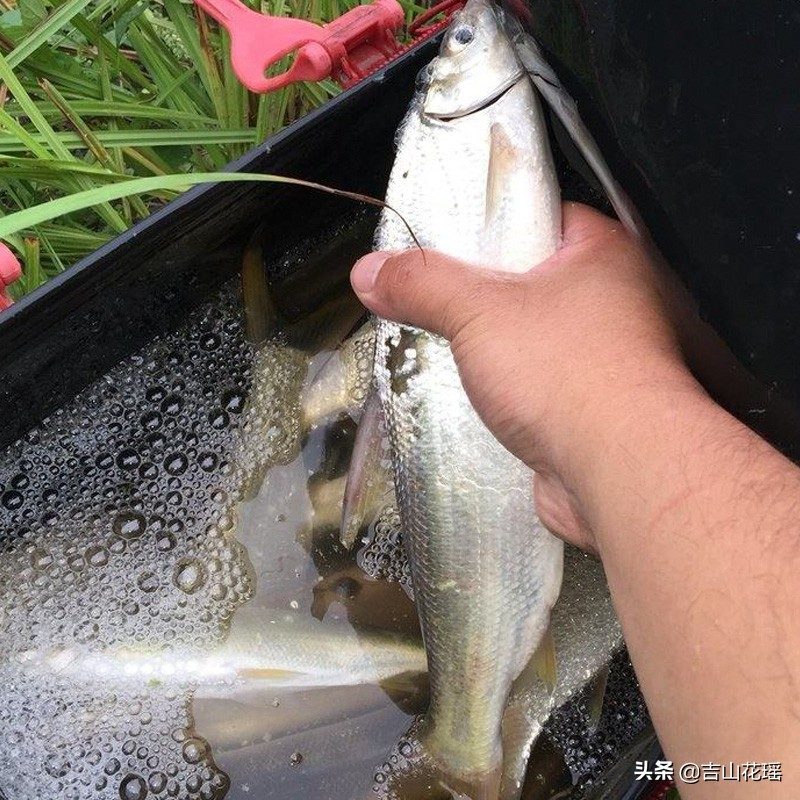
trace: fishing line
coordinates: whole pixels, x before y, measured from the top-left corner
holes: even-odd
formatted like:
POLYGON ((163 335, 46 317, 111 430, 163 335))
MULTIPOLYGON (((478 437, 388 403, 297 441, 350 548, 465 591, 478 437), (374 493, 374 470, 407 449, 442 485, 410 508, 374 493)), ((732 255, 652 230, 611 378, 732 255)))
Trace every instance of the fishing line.
POLYGON ((365 194, 341 189, 302 179, 271 174, 214 172, 158 176, 131 179, 82 191, 29 207, 0 218, 0 236, 13 246, 18 243, 9 238, 14 234, 69 213, 133 195, 163 191, 179 191, 191 186, 208 183, 249 182, 280 183, 299 186, 387 209, 398 216, 416 246, 422 254, 423 263, 427 266, 424 249, 409 223, 399 211, 384 201, 365 194))

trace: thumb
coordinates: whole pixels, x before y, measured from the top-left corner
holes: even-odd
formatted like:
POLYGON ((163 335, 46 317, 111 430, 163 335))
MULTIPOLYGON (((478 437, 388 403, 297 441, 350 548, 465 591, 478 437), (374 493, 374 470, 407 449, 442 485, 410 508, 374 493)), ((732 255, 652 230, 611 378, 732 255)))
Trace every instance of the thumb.
POLYGON ((373 252, 360 259, 351 271, 351 284, 362 303, 379 316, 413 325, 443 336, 450 341, 473 319, 494 305, 507 287, 509 279, 487 270, 473 267, 436 251, 414 249, 397 253, 373 252))

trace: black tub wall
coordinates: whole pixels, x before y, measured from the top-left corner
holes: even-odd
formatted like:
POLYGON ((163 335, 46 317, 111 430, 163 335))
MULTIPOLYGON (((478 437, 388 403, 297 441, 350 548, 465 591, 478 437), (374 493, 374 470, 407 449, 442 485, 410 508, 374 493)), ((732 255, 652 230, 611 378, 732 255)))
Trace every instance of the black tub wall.
POLYGON ((800 441, 789 417, 800 408, 800 106, 797 90, 800 68, 800 5, 793 1, 717 0, 509 0, 541 44, 579 105, 614 169, 640 208, 658 244, 696 296, 702 312, 762 385, 761 396, 737 409, 739 415, 797 457, 800 441))
MULTIPOLYGON (((276 258, 302 241, 318 235, 354 212, 354 202, 292 186, 265 183, 229 184, 196 187, 27 297, 0 316, 0 447, 9 444, 146 341, 171 327, 239 268, 242 248, 256 225, 264 226, 266 259, 276 258)), ((286 174, 382 198, 392 160, 394 134, 413 93, 415 73, 435 54, 436 42, 429 42, 411 51, 389 67, 273 137, 231 166, 231 170, 286 174)))

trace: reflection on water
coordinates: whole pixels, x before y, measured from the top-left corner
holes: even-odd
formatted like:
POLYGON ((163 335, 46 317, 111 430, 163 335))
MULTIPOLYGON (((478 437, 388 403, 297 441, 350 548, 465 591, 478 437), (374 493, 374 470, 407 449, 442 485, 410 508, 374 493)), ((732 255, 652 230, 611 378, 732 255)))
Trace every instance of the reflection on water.
MULTIPOLYGON (((0 456, 0 794, 9 800, 265 797, 346 800, 384 794, 382 781, 414 752, 404 735, 426 701, 425 666, 397 513, 389 497, 351 551, 338 542, 341 503, 357 417, 369 383, 370 336, 364 328, 335 353, 337 342, 358 327, 360 310, 340 287, 352 258, 328 247, 325 290, 289 270, 274 311, 282 321, 278 335, 254 347, 246 339, 239 285, 230 285, 175 332, 160 338, 121 364, 0 456)), ((545 784, 544 773, 586 786, 640 733, 647 720, 630 674, 612 673, 600 726, 587 710, 594 701, 581 687, 603 669, 608 653, 619 645, 619 634, 598 564, 571 552, 562 597, 554 613, 560 679, 552 696, 540 680, 519 684, 504 734, 542 725, 560 758, 550 770, 544 756, 529 768, 528 793, 545 784), (578 702, 549 720, 550 712, 579 691, 578 702)))

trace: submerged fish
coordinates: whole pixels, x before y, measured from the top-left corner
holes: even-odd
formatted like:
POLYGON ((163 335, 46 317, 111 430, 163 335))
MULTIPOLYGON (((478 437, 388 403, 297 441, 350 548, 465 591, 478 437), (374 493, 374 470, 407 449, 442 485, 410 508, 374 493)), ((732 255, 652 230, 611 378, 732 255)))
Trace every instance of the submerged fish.
MULTIPOLYGON (((447 341, 411 326, 378 320, 375 375, 391 446, 395 485, 429 665, 430 704, 420 738, 423 751, 436 768, 440 783, 476 799, 498 795, 502 762, 501 721, 512 684, 528 663, 546 632, 562 579, 563 545, 544 528, 534 514, 532 472, 504 448, 483 425, 465 393, 447 341)), ((526 271, 556 251, 561 231, 560 197, 542 114, 534 88, 501 27, 497 13, 487 0, 470 0, 448 30, 440 54, 425 71, 418 92, 398 134, 398 150, 387 193, 387 202, 404 216, 422 244, 474 264, 515 272, 526 271)), ((402 250, 415 244, 396 215, 385 212, 375 235, 378 250, 402 250)))
POLYGON ((340 686, 373 683, 399 687, 424 675, 426 668, 425 654, 420 642, 410 637, 377 631, 357 632, 348 625, 333 626, 302 619, 242 620, 246 615, 243 609, 228 640, 212 652, 171 651, 149 652, 128 647, 89 651, 74 647, 58 647, 40 651, 25 651, 15 654, 11 662, 16 668, 29 673, 39 671, 50 672, 79 683, 112 681, 116 684, 156 682, 179 686, 239 685, 242 681, 264 681, 270 688, 340 686))
POLYGON ((374 359, 374 329, 370 323, 366 323, 347 339, 333 352, 304 392, 301 406, 304 428, 310 428, 327 418, 346 413, 353 419, 358 418, 370 389, 372 373, 371 366, 374 359))

